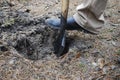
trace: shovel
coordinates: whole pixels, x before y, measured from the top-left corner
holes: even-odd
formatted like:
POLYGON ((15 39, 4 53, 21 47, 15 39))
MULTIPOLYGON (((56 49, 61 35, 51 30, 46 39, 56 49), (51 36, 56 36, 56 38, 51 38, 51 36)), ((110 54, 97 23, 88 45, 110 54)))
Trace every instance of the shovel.
POLYGON ((63 53, 65 48, 66 40, 66 35, 65 28, 67 24, 67 19, 69 4, 69 0, 62 0, 62 5, 61 18, 61 23, 60 28, 58 32, 58 35, 55 41, 54 47, 55 53, 57 56, 58 57, 60 57, 63 53))

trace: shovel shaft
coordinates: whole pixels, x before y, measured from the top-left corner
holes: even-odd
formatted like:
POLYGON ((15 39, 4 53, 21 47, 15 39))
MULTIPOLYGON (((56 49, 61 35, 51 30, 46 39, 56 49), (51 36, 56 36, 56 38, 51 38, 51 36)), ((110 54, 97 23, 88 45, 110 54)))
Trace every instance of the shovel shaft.
POLYGON ((68 12, 69 4, 69 0, 62 0, 62 17, 63 15, 64 19, 67 19, 68 12))
POLYGON ((62 4, 61 15, 61 26, 59 31, 58 32, 57 38, 56 38, 54 46, 55 52, 56 53, 59 58, 63 52, 64 52, 66 40, 66 36, 65 29, 67 21, 68 10, 69 6, 69 0, 62 0, 62 4))

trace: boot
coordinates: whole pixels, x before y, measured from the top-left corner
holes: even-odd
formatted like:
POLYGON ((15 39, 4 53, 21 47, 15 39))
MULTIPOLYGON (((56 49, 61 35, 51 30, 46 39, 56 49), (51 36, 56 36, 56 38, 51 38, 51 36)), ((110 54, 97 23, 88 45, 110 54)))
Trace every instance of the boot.
MULTIPOLYGON (((83 28, 79 25, 77 24, 73 17, 71 17, 67 19, 67 23, 66 30, 77 30, 82 31, 86 33, 88 33, 95 34, 91 32, 90 32, 87 30, 83 28)), ((55 29, 60 29, 60 19, 48 19, 45 21, 46 23, 47 24, 51 27, 55 29)))

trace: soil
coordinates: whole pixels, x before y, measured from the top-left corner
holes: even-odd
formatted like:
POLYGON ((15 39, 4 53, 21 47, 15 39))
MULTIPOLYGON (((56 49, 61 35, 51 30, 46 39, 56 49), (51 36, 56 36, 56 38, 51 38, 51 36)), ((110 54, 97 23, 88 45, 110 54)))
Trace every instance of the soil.
MULTIPOLYGON (((80 31, 75 30, 73 31, 65 31, 67 32, 67 36, 65 52, 64 53, 61 57, 57 57, 54 53, 54 48, 53 44, 55 39, 55 35, 57 35, 57 30, 50 28, 45 22, 46 19, 51 18, 59 18, 60 16, 60 8, 61 2, 58 0, 45 0, 47 1, 42 0, 36 1, 38 0, 29 0, 31 1, 23 0, 12 0, 11 2, 9 0, 5 0, 0 1, 0 80, 119 80, 120 78, 120 23, 120 1, 118 0, 109 0, 108 3, 107 7, 105 11, 105 15, 106 21, 104 26, 99 35, 88 34, 80 31)), ((76 8, 78 4, 80 4, 82 0, 76 0, 72 1, 72 0, 70 2, 69 16, 72 16, 75 12, 75 8, 76 8)))

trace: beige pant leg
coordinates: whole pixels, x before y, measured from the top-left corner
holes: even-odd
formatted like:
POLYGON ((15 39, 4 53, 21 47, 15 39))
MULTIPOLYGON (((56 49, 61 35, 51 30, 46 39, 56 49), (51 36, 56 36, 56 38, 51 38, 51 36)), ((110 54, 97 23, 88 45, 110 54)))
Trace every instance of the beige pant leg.
POLYGON ((100 30, 102 27, 104 23, 104 18, 103 14, 108 0, 84 0, 81 5, 80 4, 77 8, 77 13, 73 15, 74 18, 77 23, 85 29, 89 31, 97 34, 100 30))

